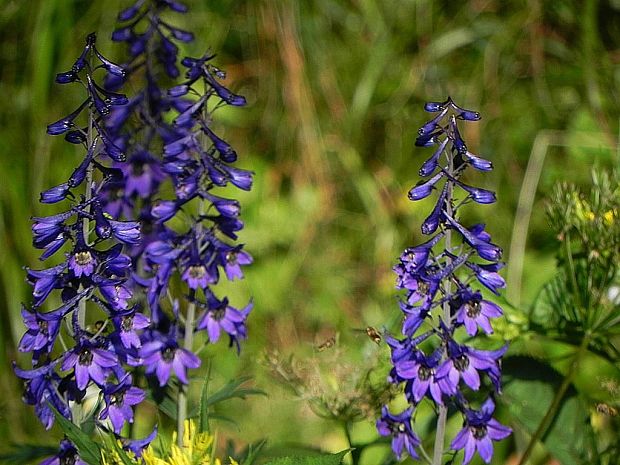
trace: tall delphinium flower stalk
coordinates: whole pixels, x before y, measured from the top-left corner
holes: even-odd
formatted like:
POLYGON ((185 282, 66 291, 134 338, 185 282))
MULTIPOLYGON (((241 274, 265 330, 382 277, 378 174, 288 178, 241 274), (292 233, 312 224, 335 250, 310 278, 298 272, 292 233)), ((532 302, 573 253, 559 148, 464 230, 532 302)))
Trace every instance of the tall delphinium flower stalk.
MULTIPOLYGON (((244 106, 245 98, 233 93, 220 83, 226 74, 212 64, 213 54, 208 53, 199 58, 184 58, 180 64, 186 69, 185 81, 166 90, 166 84, 180 75, 175 40, 185 42, 192 41, 192 34, 172 26, 161 17, 165 11, 186 12, 188 7, 177 1, 141 0, 120 13, 119 20, 125 24, 114 32, 113 39, 128 42, 131 59, 127 65, 134 79, 143 86, 128 108, 111 115, 107 124, 130 155, 126 181, 110 190, 109 212, 121 216, 125 211, 139 210, 145 236, 141 247, 133 250, 133 281, 143 287, 151 311, 152 325, 142 336, 142 355, 147 367, 146 372, 155 375, 161 387, 167 385, 173 370, 181 384, 178 391, 178 438, 182 438, 187 411, 187 369, 199 367, 200 361, 193 352, 194 332, 205 329, 210 343, 216 343, 222 334, 228 334, 231 345, 238 345, 246 336, 245 320, 252 306, 235 309, 226 297, 218 298, 213 290, 223 272, 230 281, 243 277, 241 266, 251 263, 252 259, 235 240, 244 223, 239 220, 240 207, 238 201, 216 195, 214 191, 229 184, 244 190, 251 189, 252 173, 233 167, 237 155, 230 145, 216 134, 212 118, 215 111, 225 105, 244 106), (180 279, 184 284, 183 299, 176 298, 170 288, 171 282, 180 279), (165 198, 172 189, 175 198, 165 198), (139 117, 131 120, 131 111, 139 117), (174 227, 167 226, 174 217, 174 227)), ((107 85, 113 86, 120 80, 111 75, 107 85)))
POLYGON ((459 215, 461 208, 469 203, 488 204, 496 201, 494 192, 466 184, 461 179, 468 167, 484 172, 492 170, 492 163, 471 153, 461 135, 459 125, 461 121, 474 122, 481 118, 478 112, 461 108, 449 98, 444 102, 429 102, 424 109, 437 115, 419 129, 416 146, 433 148, 433 155, 423 163, 418 173, 427 180, 421 181, 409 191, 410 201, 422 200, 438 190, 437 203, 422 224, 421 232, 431 238, 420 245, 406 249, 395 267, 398 288, 407 291, 400 304, 404 317, 402 331, 404 339, 386 337, 392 351, 392 369, 389 379, 394 384, 404 383, 404 392, 410 407, 395 415, 385 406, 377 425, 380 434, 392 437, 392 451, 400 458, 405 450, 416 459, 419 451, 431 465, 442 465, 446 453, 445 434, 449 406, 455 407, 463 416, 463 428, 451 442, 449 448, 455 451, 464 449, 463 465, 469 463, 476 450, 486 463, 490 463, 493 452, 492 442, 508 437, 511 430, 493 418, 495 394, 500 392, 500 359, 508 347, 492 351, 476 349, 471 344, 478 333, 492 334, 491 320, 502 315, 500 307, 483 297, 479 284, 497 295, 505 284, 498 272, 501 266, 501 248, 492 243, 483 223, 467 227, 462 224, 459 215), (414 431, 416 409, 425 398, 435 405, 438 417, 432 458, 422 449, 420 439, 414 431), (490 394, 483 402, 477 403, 481 393, 490 390, 490 394))
MULTIPOLYGON (((41 270, 27 268, 27 280, 33 287, 33 300, 31 308, 23 308, 22 313, 27 330, 19 344, 20 351, 32 353, 32 369, 15 368, 15 373, 26 382, 25 401, 35 406, 35 412, 48 430, 55 420, 53 408, 66 418, 79 422, 74 413, 89 393, 97 393, 103 401, 97 419, 110 419, 115 432, 119 434, 125 422, 133 422, 132 406, 144 399, 144 391, 132 385, 131 368, 141 364, 138 352, 139 340, 136 331, 147 326, 148 320, 135 305, 131 305, 132 293, 127 283, 131 262, 124 249, 138 244, 140 239, 139 223, 134 221, 116 221, 104 213, 100 195, 109 183, 117 182, 123 172, 109 165, 125 161, 125 156, 103 125, 112 108, 126 105, 128 100, 124 95, 103 89, 98 82, 106 71, 116 76, 124 76, 123 68, 105 58, 97 49, 95 34, 89 34, 82 52, 69 71, 56 75, 56 82, 62 84, 77 83, 85 89, 86 97, 76 110, 47 127, 48 135, 63 135, 68 142, 84 148, 84 157, 65 182, 42 193, 40 201, 45 204, 66 203, 65 211, 50 216, 33 218, 33 245, 42 250, 41 261, 58 257, 61 250, 65 251, 64 257, 55 265, 41 270), (53 310, 45 312, 46 303, 57 307, 53 310)), ((77 451, 69 441, 63 441, 58 457, 61 463, 75 463, 77 451)))

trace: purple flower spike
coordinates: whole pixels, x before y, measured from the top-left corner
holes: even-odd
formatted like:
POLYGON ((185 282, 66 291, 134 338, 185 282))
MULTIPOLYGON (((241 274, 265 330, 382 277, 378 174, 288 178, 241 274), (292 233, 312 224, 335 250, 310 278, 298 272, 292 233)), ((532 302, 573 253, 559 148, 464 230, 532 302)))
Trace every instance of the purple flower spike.
POLYGON ((494 351, 485 351, 457 343, 465 339, 463 335, 472 337, 493 333, 492 320, 504 314, 499 306, 482 298, 481 292, 473 287, 478 283, 497 294, 506 285, 500 274, 502 249, 493 243, 483 223, 465 227, 461 221, 460 208, 473 203, 488 204, 496 201, 495 192, 465 184, 460 180, 468 167, 484 172, 492 170, 492 163, 469 152, 459 127, 460 122, 481 120, 479 112, 459 107, 449 98, 443 102, 428 102, 424 110, 437 114, 421 128, 415 142, 417 147, 433 147, 433 155, 423 163, 419 173, 423 177, 433 176, 417 183, 408 193, 409 200, 421 200, 438 191, 436 204, 421 225, 421 232, 430 237, 424 244, 406 249, 393 269, 397 275, 396 287, 404 292, 399 304, 403 317, 402 332, 406 337, 401 341, 387 335, 386 341, 392 350, 392 368, 387 380, 394 384, 404 383, 404 395, 411 406, 405 413, 404 424, 395 420, 384 406, 383 415, 377 424, 382 435, 393 435, 393 451, 399 458, 411 434, 411 412, 420 402, 431 401, 439 412, 437 428, 441 426, 446 408, 456 408, 465 415, 465 426, 451 446, 456 449, 465 448, 465 463, 469 463, 476 449, 487 463, 491 461, 492 451, 491 441, 504 437, 511 432, 491 419, 492 404, 484 406, 482 415, 468 409, 469 402, 465 395, 471 390, 490 389, 499 394, 501 390, 501 373, 499 360, 507 350, 506 346, 494 351), (424 339, 424 352, 418 345, 424 339), (478 257, 490 263, 478 263, 478 257))
POLYGON ((78 452, 75 446, 67 439, 63 439, 60 444, 60 448, 58 453, 56 456, 46 459, 38 465, 88 465, 88 464, 79 457, 78 452))
POLYGON ((499 376, 499 367, 498 360, 503 356, 507 349, 507 346, 495 351, 484 351, 471 348, 463 345, 459 345, 451 339, 448 343, 448 351, 449 357, 438 369, 436 375, 439 378, 446 378, 445 380, 455 391, 461 378, 472 390, 478 390, 480 387, 480 376, 478 371, 487 372, 494 376, 499 376))
POLYGON ((413 188, 409 192, 408 196, 410 200, 415 201, 423 199, 429 196, 433 189, 435 184, 444 176, 443 172, 440 172, 427 181, 419 183, 413 188))
POLYGON ((48 190, 41 193, 40 202, 43 203, 56 203, 66 198, 71 195, 69 190, 69 186, 67 183, 63 183, 48 190))
POLYGON ((201 363, 199 358, 191 352, 179 347, 174 339, 166 338, 168 339, 155 339, 142 345, 141 354, 144 359, 147 374, 155 373, 161 386, 166 385, 173 370, 178 379, 184 384, 188 384, 187 369, 191 368, 194 369, 199 367, 201 363))
POLYGON ((463 428, 457 435, 452 442, 450 447, 454 450, 465 449, 463 465, 467 465, 471 460, 476 450, 485 463, 491 463, 493 452, 493 446, 492 441, 499 441, 509 436, 513 432, 510 428, 502 425, 492 417, 495 407, 493 400, 489 397, 482 406, 480 411, 467 409, 465 412, 465 420, 463 428))
POLYGON ((133 440, 129 440, 124 438, 120 438, 124 450, 133 452, 136 457, 140 458, 144 449, 157 437, 158 430, 156 426, 153 431, 146 437, 142 439, 133 440))
POLYGON ((23 320, 27 328, 27 332, 23 336, 19 344, 18 349, 23 352, 42 351, 51 352, 56 338, 60 329, 61 319, 44 320, 35 312, 30 312, 22 307, 22 314, 23 320))
POLYGON ((223 265, 227 278, 231 281, 244 278, 241 266, 251 265, 253 262, 252 256, 238 247, 234 249, 223 250, 220 254, 220 264, 223 265))
POLYGON ((455 391, 449 385, 440 383, 440 379, 436 375, 436 368, 438 367, 441 357, 440 351, 435 351, 432 355, 427 357, 422 351, 415 351, 411 360, 404 360, 394 361, 394 365, 397 375, 404 380, 410 380, 405 387, 405 392, 407 396, 413 403, 418 404, 428 393, 437 404, 443 405, 442 395, 453 395, 455 391))
POLYGON ((463 298, 463 302, 456 315, 458 323, 464 324, 467 333, 471 336, 475 336, 478 331, 478 327, 482 328, 486 334, 492 334, 493 330, 491 325, 489 319, 500 317, 503 313, 500 307, 489 301, 481 299, 480 293, 468 294, 463 298))
POLYGON ((145 398, 145 394, 143 390, 131 385, 131 377, 127 374, 118 385, 110 384, 106 384, 103 390, 104 399, 106 406, 101 412, 99 418, 103 420, 109 418, 112 423, 115 433, 119 434, 125 422, 132 423, 134 418, 132 407, 140 403, 145 398))
POLYGON ((233 337, 238 335, 241 327, 243 333, 244 331, 243 327, 247 315, 252 307, 251 303, 243 310, 237 310, 228 304, 228 299, 224 297, 224 300, 216 306, 206 312, 200 320, 197 327, 198 330, 206 329, 209 336, 209 342, 214 343, 219 340, 222 330, 233 337))
POLYGON ((377 422, 376 426, 379 433, 383 436, 392 436, 392 449, 397 458, 401 458, 405 449, 411 457, 415 459, 419 458, 415 450, 420 444, 420 440, 414 432, 411 425, 413 409, 408 409, 399 414, 394 415, 389 412, 388 408, 384 406, 382 410, 382 416, 377 422))
POLYGON ((128 349, 132 348, 141 348, 141 342, 137 331, 147 328, 151 321, 143 314, 132 311, 125 315, 114 317, 113 320, 121 339, 123 346, 128 349))
POLYGON ((116 355, 112 352, 94 346, 89 342, 84 340, 71 351, 70 351, 62 363, 62 369, 66 371, 74 367, 77 385, 78 390, 84 390, 91 379, 96 383, 102 387, 105 383, 106 379, 112 368, 118 365, 118 361, 116 355))

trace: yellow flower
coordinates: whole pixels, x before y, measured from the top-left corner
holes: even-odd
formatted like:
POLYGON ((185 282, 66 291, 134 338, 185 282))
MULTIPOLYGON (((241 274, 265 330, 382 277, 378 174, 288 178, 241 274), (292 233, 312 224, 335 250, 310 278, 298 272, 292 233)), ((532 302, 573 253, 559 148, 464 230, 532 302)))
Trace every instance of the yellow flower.
MULTIPOLYGON (((182 444, 179 448, 177 444, 177 433, 173 433, 169 454, 165 459, 157 456, 151 444, 143 453, 142 457, 144 461, 144 465, 221 465, 222 463, 218 458, 212 459, 214 437, 205 432, 201 433, 197 431, 196 425, 190 420, 186 420, 184 426, 184 431, 182 444)), ((230 465, 238 465, 238 463, 233 459, 229 457, 230 465)))
MULTIPOLYGON (((190 420, 186 420, 184 426, 184 431, 182 445, 177 446, 177 436, 176 432, 172 434, 172 440, 169 450, 158 453, 155 449, 152 444, 143 451, 141 459, 138 459, 130 453, 127 453, 133 465, 223 465, 219 458, 213 458, 214 437, 205 432, 199 433, 194 422, 190 420)), ((110 450, 106 448, 102 452, 102 465, 123 465, 124 463, 115 450, 110 450)), ((239 465, 233 458, 229 457, 229 465, 239 465)), ((122 447, 120 443, 118 447, 122 447)))

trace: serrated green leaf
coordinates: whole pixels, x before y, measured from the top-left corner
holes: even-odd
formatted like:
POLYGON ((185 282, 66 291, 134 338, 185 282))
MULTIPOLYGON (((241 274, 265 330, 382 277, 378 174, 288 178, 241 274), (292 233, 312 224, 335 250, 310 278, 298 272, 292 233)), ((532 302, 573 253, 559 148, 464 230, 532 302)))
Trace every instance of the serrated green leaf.
POLYGON ((335 454, 326 454, 307 456, 281 457, 268 462, 266 465, 340 465, 345 455, 349 453, 352 449, 348 449, 335 454))
POLYGON ((92 439, 77 426, 68 420, 53 407, 50 404, 50 407, 54 413, 56 420, 63 431, 76 447, 81 458, 90 465, 99 465, 100 463, 101 453, 99 445, 95 443, 92 439))

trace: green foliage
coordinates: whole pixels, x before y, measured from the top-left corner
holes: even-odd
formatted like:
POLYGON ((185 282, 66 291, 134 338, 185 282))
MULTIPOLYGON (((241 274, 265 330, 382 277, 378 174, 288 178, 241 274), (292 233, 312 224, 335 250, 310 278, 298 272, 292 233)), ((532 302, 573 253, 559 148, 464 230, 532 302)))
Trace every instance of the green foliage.
MULTIPOLYGON (((506 379, 506 386, 503 393, 502 400, 518 425, 531 435, 535 432, 552 402, 554 395, 562 383, 562 376, 551 369, 544 363, 523 357, 514 357, 504 365, 503 372, 506 379)), ((571 464, 576 465, 588 462, 583 461, 586 448, 586 435, 588 428, 589 413, 575 391, 567 394, 555 419, 545 436, 543 441, 547 449, 563 464, 571 464)))
POLYGON ((36 460, 40 460, 47 456, 51 456, 57 453, 58 447, 56 446, 42 446, 39 444, 11 444, 9 452, 0 455, 0 463, 4 463, 8 465, 25 465, 33 463, 36 460))
POLYGON ((73 443, 77 449, 80 456, 84 461, 90 465, 100 465, 101 451, 100 446, 96 443, 76 425, 67 419, 51 406, 49 407, 53 409, 56 420, 65 434, 73 443))
MULTIPOLYGON (((397 328, 385 320, 395 313, 392 266, 400 250, 421 240, 417 229, 423 210, 406 201, 405 193, 416 177, 412 144, 423 101, 451 96, 486 115, 471 135, 471 150, 494 161, 492 188, 501 202, 466 220, 487 222, 496 242, 508 250, 516 205, 533 142, 546 131, 554 133, 536 190, 524 261, 523 308, 506 310, 506 323, 496 334, 516 340, 512 344, 565 374, 586 327, 618 327, 607 303, 590 313, 571 304, 577 298, 598 300, 577 290, 587 283, 586 268, 578 272, 576 289, 566 279, 562 257, 557 276, 531 308, 532 321, 523 318, 548 275, 557 244, 543 213, 543 202, 558 180, 570 181, 587 194, 590 166, 617 164, 620 76, 617 71, 618 2, 532 0, 525 10, 521 2, 402 0, 397 6, 381 0, 293 2, 225 0, 215 2, 187 1, 193 13, 173 24, 198 32, 196 42, 180 53, 198 55, 211 46, 228 75, 227 84, 249 97, 248 111, 224 113, 227 139, 237 149, 243 167, 256 171, 256 187, 242 199, 245 244, 256 260, 245 280, 231 295, 235 303, 254 295, 255 308, 249 321, 249 338, 239 357, 222 345, 208 348, 215 355, 209 384, 219 386, 243 373, 252 375, 260 388, 274 395, 227 403, 226 414, 242 425, 243 442, 253 442, 269 433, 270 444, 293 441, 319 445, 341 434, 339 425, 299 413, 299 403, 280 393, 271 376, 255 363, 266 346, 287 353, 296 348, 308 349, 328 335, 370 325, 397 328)), ((9 361, 20 357, 14 348, 24 329, 19 316, 20 302, 31 302, 31 289, 24 281, 23 266, 40 267, 31 244, 28 216, 52 213, 35 203, 41 189, 64 182, 78 155, 58 140, 44 136, 46 124, 71 111, 78 102, 57 99, 52 75, 71 66, 87 32, 98 31, 102 49, 112 57, 123 52, 108 39, 117 11, 129 1, 41 0, 4 0, 0 13, 0 134, 2 180, 0 190, 0 308, 1 376, 0 450, 5 451, 10 440, 29 443, 46 435, 30 407, 21 403, 21 388, 12 375, 9 361)), ((578 373, 572 386, 582 395, 602 402, 604 381, 613 386, 618 340, 614 330, 596 331, 580 369, 591 382, 582 384, 578 373)), ((374 343, 352 338, 342 340, 363 360, 374 343)), ((154 408, 139 409, 136 424, 154 424, 154 408)), ((605 418, 595 436, 614 430, 617 417, 605 418)), ((175 418, 174 404, 167 404, 166 415, 175 418)), ((571 251, 580 247, 571 229, 571 251)), ((508 452, 496 462, 507 462, 508 452)))
POLYGON ((351 451, 349 450, 345 450, 335 454, 327 454, 307 456, 285 457, 279 458, 268 462, 266 465, 340 465, 345 455, 351 451))
POLYGON ((564 182, 557 185, 547 207, 548 218, 558 241, 556 275, 542 287, 529 312, 529 327, 514 340, 506 365, 511 376, 506 385, 506 401, 514 419, 530 437, 525 456, 529 456, 538 441, 542 441, 548 451, 563 464, 593 463, 612 464, 609 452, 610 438, 617 437, 620 425, 616 418, 620 388, 619 338, 620 328, 619 270, 620 258, 620 186, 617 172, 609 174, 601 170, 593 170, 589 195, 585 195, 575 184, 564 182), (601 410, 611 417, 608 422, 601 422, 601 410), (526 359, 517 355, 524 355, 537 359, 526 359))

